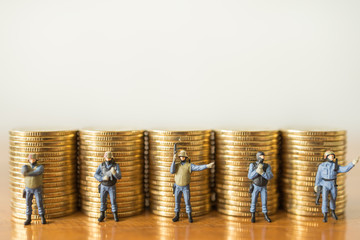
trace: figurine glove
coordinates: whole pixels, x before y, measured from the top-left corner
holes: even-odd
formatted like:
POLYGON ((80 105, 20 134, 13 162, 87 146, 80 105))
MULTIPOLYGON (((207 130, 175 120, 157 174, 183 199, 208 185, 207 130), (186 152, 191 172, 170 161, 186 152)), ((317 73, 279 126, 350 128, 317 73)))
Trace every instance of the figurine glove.
POLYGON ((258 174, 262 175, 264 172, 262 168, 257 168, 256 171, 258 174))
POLYGON ((103 177, 103 181, 108 181, 109 179, 110 178, 106 175, 103 177))
POLYGON ((354 164, 355 166, 359 161, 360 157, 359 157, 351 162, 354 164))
POLYGON ((213 168, 214 166, 214 162, 210 163, 205 166, 208 168, 213 168))
POLYGON ((317 192, 318 190, 318 186, 314 186, 314 191, 317 192))
POLYGON ((116 171, 114 167, 113 166, 110 170, 113 175, 115 176, 116 175, 116 171))

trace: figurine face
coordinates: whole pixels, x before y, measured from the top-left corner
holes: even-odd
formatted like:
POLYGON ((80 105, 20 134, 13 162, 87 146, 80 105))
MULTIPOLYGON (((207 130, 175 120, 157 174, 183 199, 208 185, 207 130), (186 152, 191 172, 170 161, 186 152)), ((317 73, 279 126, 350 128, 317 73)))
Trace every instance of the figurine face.
POLYGON ((182 161, 185 161, 186 159, 186 157, 180 157, 181 162, 182 161))
POLYGON ((111 158, 105 158, 106 161, 111 161, 111 158))
POLYGON ((32 164, 36 162, 36 159, 32 159, 32 158, 27 161, 30 161, 28 162, 32 164))
POLYGON ((327 158, 332 161, 335 159, 335 156, 331 154, 330 156, 329 154, 327 158))
POLYGON ((263 155, 258 156, 262 159, 264 159, 266 157, 263 155))

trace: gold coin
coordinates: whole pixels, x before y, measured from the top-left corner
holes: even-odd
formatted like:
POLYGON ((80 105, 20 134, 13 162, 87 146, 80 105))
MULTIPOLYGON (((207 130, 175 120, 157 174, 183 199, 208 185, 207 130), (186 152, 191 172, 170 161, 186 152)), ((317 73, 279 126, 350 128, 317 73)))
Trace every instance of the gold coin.
POLYGON ((57 147, 72 146, 76 145, 76 140, 70 140, 66 141, 59 141, 35 142, 28 142, 14 141, 10 141, 10 146, 19 147, 57 147))
MULTIPOLYGON (((154 195, 150 195, 150 201, 165 202, 174 202, 175 200, 174 196, 168 196, 154 195)), ((211 194, 209 193, 202 195, 192 195, 191 193, 191 201, 202 201, 209 202, 211 194)))
MULTIPOLYGON (((55 188, 65 186, 72 186, 70 185, 75 184, 75 179, 72 179, 72 180, 57 182, 44 182, 42 186, 46 189, 49 188, 55 188)), ((13 187, 21 188, 25 188, 25 183, 21 182, 10 182, 10 186, 13 187)))
MULTIPOLYGON (((41 160, 41 158, 54 157, 72 157, 76 156, 77 152, 76 150, 68 150, 70 151, 52 152, 40 152, 36 153, 38 159, 41 160)), ((34 152, 26 152, 10 151, 10 156, 17 157, 21 157, 28 158, 29 154, 34 152)))
MULTIPOLYGON (((116 197, 121 197, 119 198, 126 197, 127 197, 135 195, 142 195, 143 188, 139 188, 130 191, 124 192, 126 191, 121 192, 117 191, 116 193, 116 197)), ((100 192, 99 194, 98 191, 86 191, 81 188, 80 189, 79 193, 80 191, 81 196, 94 197, 100 196, 100 192)))
MULTIPOLYGON (((153 173, 149 175, 150 182, 151 181, 153 180, 158 181, 169 182, 174 183, 174 176, 154 175, 153 173)), ((197 181, 208 180, 210 176, 208 175, 210 174, 204 174, 202 175, 192 175, 191 178, 191 182, 197 181)), ((193 173, 195 173, 194 171, 193 173)))
MULTIPOLYGON (((168 207, 160 205, 156 205, 152 204, 151 206, 150 204, 150 209, 153 210, 161 211, 170 212, 173 214, 174 214, 174 208, 172 207, 168 207)), ((204 205, 196 206, 191 206, 192 212, 203 211, 210 211, 211 206, 209 205, 211 204, 202 204, 204 205)), ((180 212, 185 212, 185 209, 181 207, 180 212)))
MULTIPOLYGON (((173 159, 173 155, 171 156, 162 156, 150 155, 149 158, 149 162, 157 162, 157 161, 162 162, 166 162, 172 163, 173 159)), ((199 156, 191 156, 190 158, 192 162, 196 161, 200 161, 207 160, 210 158, 209 154, 205 154, 207 155, 199 156)))
MULTIPOLYGON (((150 193, 151 197, 153 195, 157 195, 162 196, 169 197, 173 196, 173 192, 171 191, 166 191, 168 192, 163 191, 159 191, 152 189, 150 189, 150 193)), ((204 194, 209 194, 210 192, 210 188, 206 189, 203 189, 199 191, 191 191, 191 197, 204 194)))
MULTIPOLYGON (((311 191, 304 191, 288 189, 282 189, 282 192, 287 195, 289 194, 292 195, 301 195, 301 194, 305 197, 313 197, 315 198, 314 192, 313 191, 309 192, 311 191)), ((337 195, 339 196, 345 194, 345 190, 338 190, 337 195)))
MULTIPOLYGON (((143 179, 139 178, 137 179, 132 181, 128 181, 126 182, 121 180, 117 181, 116 186, 117 188, 122 187, 138 185, 136 186, 142 186, 143 184, 143 179)), ((100 183, 95 179, 92 181, 85 181, 80 179, 78 181, 80 185, 80 186, 84 186, 97 187, 100 183)))
MULTIPOLYGON (((246 201, 236 201, 223 198, 217 198, 217 202, 218 204, 234 206, 243 207, 250 207, 251 203, 251 199, 247 199, 246 201)), ((278 199, 274 198, 267 200, 267 206, 274 206, 276 202, 277 205, 278 203, 278 199)), ((256 204, 256 207, 261 207, 262 204, 261 203, 260 199, 259 199, 256 204)))
MULTIPOLYGON (((190 151, 207 151, 210 147, 210 145, 208 144, 202 144, 204 145, 196 146, 181 146, 181 149, 180 147, 179 151, 183 150, 190 151)), ((150 151, 158 151, 173 152, 174 147, 172 146, 166 146, 154 145, 150 145, 150 151)))
MULTIPOLYGON (((44 169, 48 169, 48 168, 52 169, 52 168, 69 166, 72 168, 75 164, 76 166, 76 160, 74 159, 69 159, 65 160, 56 162, 42 162, 38 161, 38 165, 43 165, 44 169)), ((10 157, 9 166, 15 168, 21 168, 28 163, 26 162, 21 162, 12 160, 10 157)))
MULTIPOLYGON (((143 165, 139 164, 135 165, 129 166, 123 166, 120 168, 121 172, 134 171, 142 171, 143 169, 143 165)), ((84 170, 90 172, 96 172, 99 166, 91 166, 83 164, 81 164, 78 166, 80 170, 84 170)))
MULTIPOLYGON (((300 201, 296 199, 285 199, 283 202, 284 204, 292 206, 296 206, 313 207, 320 207, 321 209, 321 205, 317 205, 316 206, 315 201, 310 202, 306 201, 300 201)), ((346 203, 346 199, 341 199, 343 200, 336 200, 336 205, 338 205, 342 204, 344 206, 346 203)))
MULTIPOLYGON (((143 190, 143 186, 141 185, 134 185, 130 186, 117 186, 116 189, 122 192, 140 191, 143 190)), ((98 186, 80 185, 79 188, 80 190, 87 191, 95 193, 98 193, 98 186)))
POLYGON ((85 130, 80 130, 80 136, 84 135, 99 136, 127 136, 143 134, 145 132, 142 130, 129 130, 125 131, 117 130, 97 130, 83 129, 85 130))
MULTIPOLYGON (((251 195, 249 192, 248 196, 235 196, 227 194, 218 193, 217 195, 217 199, 223 199, 240 202, 251 202, 251 195)), ((270 192, 268 192, 268 199, 274 199, 274 201, 277 201, 279 198, 279 193, 277 193, 274 191, 270 192)))
POLYGON ((207 140, 189 141, 180 141, 182 142, 174 141, 166 141, 156 140, 152 140, 149 142, 150 146, 161 146, 166 147, 166 146, 173 149, 174 148, 174 144, 177 143, 177 147, 180 148, 187 146, 206 146, 210 145, 210 139, 205 139, 207 140))
MULTIPOLYGON (((282 150, 294 151, 298 150, 303 151, 310 151, 319 153, 320 152, 324 153, 330 148, 328 147, 317 147, 309 146, 291 145, 283 144, 282 146, 282 150)), ((337 152, 339 151, 346 152, 346 145, 341 145, 343 146, 331 147, 331 150, 337 152)))
MULTIPOLYGON (((72 163, 64 166, 59 165, 57 166, 44 166, 44 175, 45 173, 45 172, 50 174, 51 173, 57 173, 65 171, 73 171, 73 173, 75 173, 76 167, 76 163, 72 163)), ((16 172, 20 173, 22 168, 22 166, 14 166, 10 165, 9 167, 10 171, 16 172)))
POLYGON ((272 130, 258 131, 253 131, 229 130, 215 130, 216 137, 217 136, 223 135, 238 136, 261 136, 278 135, 280 131, 276 130, 272 130))
MULTIPOLYGON (((174 217, 174 211, 170 212, 155 210, 156 209, 151 209, 151 212, 156 215, 166 217, 174 217)), ((210 210, 206 210, 202 211, 192 211, 192 217, 196 217, 208 214, 210 210)), ((180 218, 187 218, 188 216, 186 212, 181 211, 179 214, 180 218)))
POLYGON ((184 143, 185 142, 199 141, 210 140, 210 134, 203 134, 205 135, 185 136, 180 136, 182 137, 176 136, 157 135, 151 135, 149 136, 149 140, 150 144, 154 142, 155 141, 169 141, 175 143, 175 142, 179 144, 180 145, 184 143))
MULTIPOLYGON (((250 212, 250 205, 248 206, 237 206, 225 204, 219 204, 222 209, 230 210, 238 212, 246 212, 244 213, 250 212)), ((278 203, 275 203, 275 204, 271 206, 269 204, 267 207, 269 212, 270 211, 278 208, 278 203)), ((260 212, 261 210, 261 206, 260 208, 259 206, 257 211, 260 212)))
POLYGON ((272 139, 274 140, 264 141, 233 141, 229 140, 225 141, 216 141, 217 145, 218 148, 218 146, 223 147, 223 146, 242 147, 253 147, 257 146, 257 150, 258 149, 262 147, 264 148, 269 147, 273 147, 277 148, 279 144, 278 145, 279 141, 276 139, 272 139))
MULTIPOLYGON (((123 207, 120 205, 118 205, 118 212, 123 212, 132 211, 140 209, 141 209, 145 208, 143 207, 143 203, 141 204, 131 206, 123 207)), ((81 206, 82 210, 87 211, 98 212, 99 214, 99 207, 94 207, 86 205, 83 205, 81 206)))
MULTIPOLYGON (((120 181, 123 182, 132 182, 140 179, 141 180, 143 179, 143 175, 135 175, 125 176, 123 175, 120 181)), ((90 175, 88 174, 86 175, 82 173, 83 174, 81 174, 79 179, 85 181, 94 182, 98 181, 94 178, 94 175, 90 175)))
MULTIPOLYGON (((175 204, 175 200, 171 201, 172 202, 161 201, 151 200, 149 205, 162 206, 169 208, 173 208, 174 210, 175 204)), ((193 207, 200 206, 204 206, 205 204, 209 204, 209 202, 201 201, 195 201, 191 200, 191 206, 193 207)), ((185 204, 184 200, 182 199, 180 206, 181 208, 185 208, 186 205, 185 204)))
POLYGON ((346 140, 334 141, 319 141, 295 140, 284 138, 283 141, 284 144, 291 145, 296 145, 320 147, 337 147, 341 146, 346 145, 346 140))
MULTIPOLYGON (((173 192, 173 190, 172 186, 162 186, 154 185, 150 185, 149 187, 150 191, 154 190, 157 191, 161 191, 173 192)), ((209 188, 209 183, 202 185, 191 185, 190 187, 190 191, 201 191, 209 188)))
MULTIPOLYGON (((131 210, 133 211, 122 212, 118 212, 118 217, 128 217, 137 215, 144 211, 142 207, 141 209, 131 210)), ((83 210, 82 211, 83 213, 89 217, 96 218, 100 217, 99 216, 99 212, 91 212, 83 210)), ((106 217, 106 219, 111 219, 113 218, 113 214, 109 211, 112 209, 108 209, 106 217)))
POLYGON ((40 137, 30 137, 14 136, 10 135, 9 137, 10 141, 31 142, 43 142, 62 141, 67 141, 72 140, 76 141, 77 137, 77 135, 75 134, 68 134, 70 135, 58 136, 40 137))
MULTIPOLYGON (((133 156, 126 156, 118 157, 114 158, 115 162, 120 164, 121 163, 125 163, 130 162, 128 163, 139 161, 144 161, 144 156, 141 154, 133 156)), ((98 157, 88 156, 84 156, 80 155, 79 158, 82 161, 88 163, 94 163, 99 164, 105 161, 104 157, 98 157)))
POLYGON ((329 131, 324 131, 312 130, 308 131, 298 130, 281 130, 281 134, 290 134, 294 135, 311 136, 331 136, 346 135, 346 131, 345 130, 329 131))
MULTIPOLYGON (((138 150, 128 151, 112 151, 112 152, 114 159, 118 158, 119 157, 127 157, 141 155, 143 154, 143 149, 136 149, 138 150)), ((105 151, 93 151, 81 150, 80 152, 81 156, 98 157, 102 157, 103 159, 105 151)))
POLYGON ((78 134, 76 130, 54 130, 56 131, 48 130, 41 130, 37 131, 25 130, 12 130, 8 133, 12 136, 31 137, 41 137, 58 136, 62 136, 78 134))
POLYGON ((264 142, 269 141, 279 139, 278 135, 271 135, 265 136, 267 135, 261 136, 241 136, 223 135, 218 135, 216 134, 215 138, 217 142, 222 143, 228 144, 229 143, 233 143, 245 141, 266 141, 264 142))
POLYGON ((142 144, 134 144, 131 146, 125 146, 109 147, 105 147, 86 145, 80 145, 80 147, 81 151, 85 150, 86 151, 98 151, 102 152, 111 151, 117 152, 126 151, 136 151, 144 149, 142 144))
POLYGON ((48 152, 63 152, 70 151, 68 152, 75 151, 76 149, 76 145, 74 144, 75 145, 70 145, 54 147, 27 147, 15 146, 11 146, 9 147, 11 151, 27 153, 29 154, 29 153, 48 152))
MULTIPOLYGON (((175 182, 166 182, 154 180, 149 180, 150 185, 157 186, 169 187, 173 188, 172 187, 174 183, 175 182)), ((209 185, 209 179, 201 179, 203 180, 194 181, 193 180, 190 184, 190 186, 209 185)))
MULTIPOLYGON (((56 208, 50 209, 45 209, 45 219, 47 214, 49 217, 47 218, 51 218, 50 216, 53 214, 57 214, 61 216, 66 216, 59 213, 71 213, 76 211, 76 206, 73 206, 69 208, 60 208, 54 209, 56 208)), ((25 209, 21 209, 12 207, 11 209, 12 211, 13 216, 19 216, 23 214, 25 214, 25 209)), ((35 216, 38 215, 38 210, 36 209, 33 210, 33 215, 31 216, 35 216)))
MULTIPOLYGON (((256 155, 258 151, 241 151, 227 150, 217 149, 216 152, 217 156, 219 154, 223 155, 238 156, 256 156, 256 155)), ((278 153, 278 151, 277 150, 273 150, 269 151, 264 150, 265 156, 270 155, 277 155, 278 153)))
POLYGON ((342 135, 326 136, 312 136, 300 135, 292 134, 282 133, 282 137, 286 139, 294 140, 309 141, 320 141, 318 142, 327 141, 341 141, 346 140, 346 135, 342 135))
MULTIPOLYGON (((173 157, 173 151, 159 151, 151 150, 150 148, 149 152, 149 156, 150 158, 157 157, 161 157, 159 156, 166 157, 173 157)), ((201 151, 191 151, 187 150, 187 153, 190 158, 192 158, 198 156, 210 156, 210 150, 208 149, 204 149, 201 151)))
POLYGON ((211 132, 211 130, 199 130, 181 131, 175 131, 157 130, 152 130, 148 132, 149 136, 155 135, 159 135, 182 136, 190 136, 197 135, 210 134, 211 132))
POLYGON ((132 146, 143 145, 144 143, 143 139, 139 139, 128 141, 98 141, 84 140, 80 139, 79 144, 81 145, 92 146, 111 147, 117 147, 132 146))
POLYGON ((104 141, 108 142, 117 141, 129 141, 143 139, 144 137, 142 133, 140 134, 131 135, 125 136, 127 135, 121 136, 101 136, 91 135, 81 134, 80 132, 80 138, 81 140, 98 141, 104 141))
MULTIPOLYGON (((69 170, 61 172, 48 172, 44 171, 43 176, 44 182, 46 178, 59 177, 65 175, 75 175, 76 171, 74 168, 73 170, 69 170)), ((10 175, 11 176, 17 178, 23 178, 23 176, 20 172, 9 171, 10 175)))
MULTIPOLYGON (((137 201, 145 199, 143 194, 136 194, 138 195, 133 195, 125 196, 116 199, 117 203, 124 202, 124 203, 137 201)), ((90 196, 82 195, 80 200, 94 203, 100 203, 101 201, 100 197, 100 193, 99 192, 97 196, 90 196)))

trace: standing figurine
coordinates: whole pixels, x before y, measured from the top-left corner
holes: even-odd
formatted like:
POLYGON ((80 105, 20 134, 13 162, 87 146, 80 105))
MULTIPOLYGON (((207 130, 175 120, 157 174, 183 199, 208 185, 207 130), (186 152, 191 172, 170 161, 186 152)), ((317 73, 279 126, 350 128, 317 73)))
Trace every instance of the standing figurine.
POLYGON ((339 166, 338 161, 335 157, 335 153, 332 151, 326 151, 324 155, 325 162, 321 163, 318 168, 316 176, 314 190, 318 195, 321 190, 322 192, 322 212, 324 216, 323 222, 327 222, 328 204, 328 195, 330 192, 330 208, 332 217, 336 220, 338 219, 335 213, 336 203, 335 205, 337 194, 337 186, 336 181, 338 173, 345 173, 351 170, 359 160, 359 158, 353 161, 345 166, 339 166))
POLYGON ((23 225, 28 225, 31 223, 32 205, 33 196, 35 195, 37 205, 38 209, 38 213, 40 216, 42 224, 46 224, 46 220, 44 214, 45 214, 43 206, 42 190, 43 178, 44 167, 37 164, 37 159, 36 154, 29 154, 28 159, 28 164, 22 165, 21 173, 24 177, 25 183, 25 188, 23 191, 23 197, 26 198, 26 220, 23 225))
POLYGON ((184 199, 186 207, 186 212, 188 215, 188 219, 191 224, 193 221, 192 216, 192 212, 190 200, 190 188, 189 183, 190 185, 191 175, 190 177, 192 171, 201 171, 214 166, 214 162, 207 164, 201 165, 197 165, 190 163, 190 159, 187 155, 185 150, 180 151, 179 155, 180 161, 176 163, 176 158, 177 152, 176 145, 175 143, 174 150, 173 161, 170 168, 170 173, 175 175, 175 182, 173 186, 173 192, 175 196, 175 216, 171 221, 175 222, 179 221, 179 217, 181 198, 182 194, 184 195, 184 199))
POLYGON ((98 219, 99 222, 102 222, 105 218, 105 212, 107 208, 107 196, 110 195, 111 206, 115 221, 118 222, 119 220, 117 211, 116 194, 116 185, 115 187, 116 182, 122 178, 120 169, 119 164, 115 163, 112 152, 108 151, 104 156, 105 162, 102 162, 97 169, 94 176, 100 183, 98 187, 100 195, 101 204, 100 211, 100 216, 98 219))
POLYGON ((265 163, 264 164, 265 153, 260 151, 256 154, 257 161, 250 164, 248 174, 248 178, 252 180, 252 184, 250 185, 251 201, 251 205, 250 209, 251 215, 251 222, 254 223, 255 221, 255 213, 257 200, 259 193, 261 194, 262 210, 264 217, 267 222, 271 222, 271 220, 267 214, 268 210, 267 209, 267 185, 269 180, 273 178, 273 174, 270 165, 265 163))

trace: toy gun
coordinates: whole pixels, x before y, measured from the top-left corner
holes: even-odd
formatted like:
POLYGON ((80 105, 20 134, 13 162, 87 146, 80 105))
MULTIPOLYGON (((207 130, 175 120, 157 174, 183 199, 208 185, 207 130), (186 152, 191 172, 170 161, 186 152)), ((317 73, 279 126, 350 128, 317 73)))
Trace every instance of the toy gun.
POLYGON ((174 156, 177 152, 177 144, 179 143, 175 143, 174 146, 174 152, 173 150, 174 156))
POLYGON ((315 192, 316 198, 315 203, 316 205, 320 205, 319 201, 322 191, 323 186, 322 188, 322 186, 318 186, 317 188, 317 192, 315 192))

